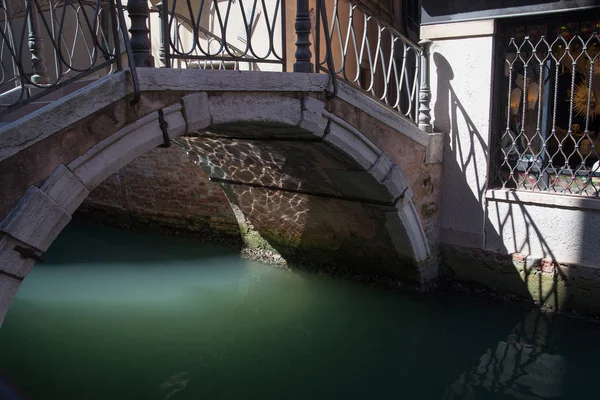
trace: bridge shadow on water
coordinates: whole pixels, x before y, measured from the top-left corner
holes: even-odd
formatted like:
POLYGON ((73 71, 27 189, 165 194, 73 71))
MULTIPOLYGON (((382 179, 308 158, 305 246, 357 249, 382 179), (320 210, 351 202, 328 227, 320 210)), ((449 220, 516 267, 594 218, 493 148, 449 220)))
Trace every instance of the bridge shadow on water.
POLYGON ((158 235, 140 230, 135 230, 136 234, 143 238, 143 241, 132 241, 128 230, 118 230, 107 228, 97 223, 102 221, 95 218, 90 219, 87 215, 76 215, 67 228, 70 235, 85 234, 91 230, 101 232, 96 236, 88 236, 80 248, 73 249, 71 243, 65 240, 59 240, 52 244, 50 251, 56 254, 71 254, 66 258, 60 260, 63 265, 74 264, 79 265, 89 263, 109 263, 162 264, 166 262, 188 261, 216 257, 229 257, 238 253, 239 249, 231 245, 217 246, 213 244, 200 242, 192 237, 163 235, 158 235), (103 232, 108 232, 112 238, 108 242, 103 232), (184 247, 180 246, 181 241, 191 244, 184 247), (180 249, 180 251, 172 251, 173 247, 180 249), (149 252, 149 247, 155 251, 149 252))

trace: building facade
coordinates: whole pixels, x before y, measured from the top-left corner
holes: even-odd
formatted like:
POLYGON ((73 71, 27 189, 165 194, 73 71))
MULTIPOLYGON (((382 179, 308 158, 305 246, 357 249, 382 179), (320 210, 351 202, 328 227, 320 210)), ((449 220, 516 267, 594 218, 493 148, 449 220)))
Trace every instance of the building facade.
POLYGON ((435 130, 443 133, 445 138, 440 231, 444 252, 445 273, 455 279, 475 282, 490 288, 518 294, 552 306, 597 308, 600 271, 600 204, 599 129, 600 71, 598 55, 600 48, 600 9, 595 1, 516 2, 462 1, 439 2, 423 0, 421 15, 421 39, 431 40, 432 117, 435 130))

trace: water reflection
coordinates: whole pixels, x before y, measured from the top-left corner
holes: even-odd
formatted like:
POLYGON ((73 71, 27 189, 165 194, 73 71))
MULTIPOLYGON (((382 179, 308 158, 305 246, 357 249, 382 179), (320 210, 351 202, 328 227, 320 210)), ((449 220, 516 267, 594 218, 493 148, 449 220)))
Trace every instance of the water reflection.
POLYGON ((32 400, 63 399, 236 399, 245 398, 328 399, 566 399, 595 397, 594 381, 598 356, 598 327, 472 299, 398 293, 340 281, 323 276, 291 272, 241 259, 230 251, 178 239, 118 231, 95 226, 70 226, 47 254, 47 264, 36 267, 24 283, 0 331, 0 371, 32 400), (176 254, 171 262, 167 256, 169 252, 176 254))
POLYGON ((566 381, 567 365, 566 359, 558 354, 553 354, 547 344, 552 332, 552 326, 551 317, 533 311, 514 330, 505 340, 498 342, 497 346, 486 350, 472 370, 461 374, 455 382, 449 386, 444 398, 448 400, 485 398, 490 395, 526 400, 558 398, 566 394, 564 390, 564 382, 566 381))
POLYGON ((187 372, 180 372, 173 375, 160 385, 161 389, 168 391, 164 399, 167 400, 169 399, 178 392, 186 388, 187 385, 190 380, 189 376, 187 372))

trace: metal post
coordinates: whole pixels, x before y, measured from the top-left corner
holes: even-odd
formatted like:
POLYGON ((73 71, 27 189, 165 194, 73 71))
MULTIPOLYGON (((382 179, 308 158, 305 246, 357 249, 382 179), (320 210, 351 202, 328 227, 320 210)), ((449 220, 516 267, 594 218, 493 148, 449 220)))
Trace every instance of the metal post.
POLYGON ((134 61, 136 67, 154 67, 154 60, 151 54, 151 44, 149 36, 149 29, 147 25, 147 21, 150 14, 150 10, 147 3, 147 0, 128 0, 127 5, 128 14, 131 21, 131 26, 129 30, 131 34, 130 42, 132 50, 134 61))
POLYGON ((422 49, 421 59, 420 78, 419 101, 419 106, 418 125, 420 129, 426 132, 432 132, 430 100, 431 100, 430 77, 430 71, 429 52, 432 42, 428 40, 423 40, 418 43, 422 49))
POLYGON ((35 84, 48 84, 47 68, 46 67, 43 55, 43 43, 38 33, 38 17, 34 7, 34 3, 31 3, 31 0, 25 0, 25 7, 27 14, 28 38, 28 49, 31 54, 32 70, 31 82, 35 84))
POLYGON ((158 52, 159 56, 159 68, 166 68, 170 67, 167 54, 167 46, 169 46, 169 37, 164 35, 169 32, 168 23, 168 7, 167 0, 162 0, 155 5, 159 12, 159 36, 160 34, 159 43, 159 48, 158 52))
POLYGON ((297 48, 295 54, 296 61, 293 68, 294 72, 303 72, 310 73, 314 72, 313 64, 311 63, 310 36, 311 29, 309 9, 308 0, 297 0, 297 4, 295 28, 297 37, 296 46, 297 48))

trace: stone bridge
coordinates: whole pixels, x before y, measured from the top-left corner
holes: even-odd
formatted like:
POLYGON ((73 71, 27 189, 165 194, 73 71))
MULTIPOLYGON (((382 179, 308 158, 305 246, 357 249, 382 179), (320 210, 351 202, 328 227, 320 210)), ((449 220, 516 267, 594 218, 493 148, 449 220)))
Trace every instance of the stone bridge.
POLYGON ((128 70, 113 74, 0 128, 0 186, 3 190, 0 205, 0 324, 16 291, 36 261, 42 261, 45 252, 92 189, 135 158, 159 146, 178 145, 197 156, 199 166, 223 188, 229 200, 276 250, 293 262, 335 266, 420 283, 437 278, 438 195, 441 170, 441 137, 429 134, 352 87, 341 82, 336 99, 329 98, 329 76, 317 74, 157 69, 138 69, 142 97, 132 105, 133 87, 128 70))

